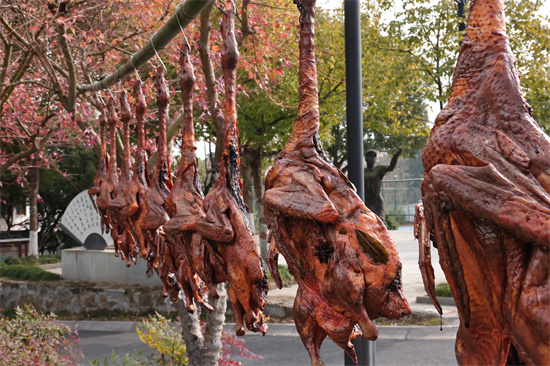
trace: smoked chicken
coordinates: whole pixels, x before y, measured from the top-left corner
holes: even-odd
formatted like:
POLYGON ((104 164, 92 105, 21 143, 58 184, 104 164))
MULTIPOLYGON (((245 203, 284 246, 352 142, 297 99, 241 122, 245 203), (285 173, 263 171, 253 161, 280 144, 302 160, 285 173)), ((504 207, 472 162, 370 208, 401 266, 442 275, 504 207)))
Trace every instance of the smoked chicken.
POLYGON ((277 157, 266 178, 264 201, 265 218, 270 231, 268 237, 270 244, 268 266, 274 279, 280 288, 282 283, 277 267, 277 259, 280 252, 285 258, 290 272, 295 277, 299 287, 294 305, 294 316, 297 329, 314 365, 323 365, 318 351, 327 335, 357 362, 357 358, 351 340, 361 335, 370 340, 376 340, 379 333, 371 320, 381 316, 394 319, 409 315, 411 311, 401 289, 401 265, 393 240, 381 220, 366 207, 342 172, 332 165, 323 152, 318 133, 320 127, 316 63, 314 48, 314 1, 296 1, 300 12, 299 101, 298 114, 289 141, 277 157))
POLYGON ((243 318, 246 313, 246 325, 249 330, 265 334, 268 329, 263 312, 266 302, 268 286, 266 273, 249 225, 247 209, 243 201, 241 184, 239 176, 240 170, 236 104, 236 69, 239 56, 235 36, 235 9, 232 1, 227 1, 221 25, 221 31, 223 39, 222 52, 222 64, 226 95, 225 110, 224 148, 221 159, 218 177, 213 188, 204 199, 204 209, 206 216, 200 218, 202 227, 212 227, 208 240, 208 248, 212 250, 214 256, 218 255, 223 259, 225 279, 228 283, 228 294, 231 301, 236 322, 236 334, 241 335, 245 334, 243 318))
MULTIPOLYGON (((167 247, 171 249, 175 261, 176 277, 184 289, 187 311, 194 311, 193 298, 209 310, 214 310, 203 299, 201 279, 205 281, 209 291, 209 295, 218 298, 215 283, 224 281, 214 281, 215 272, 211 263, 211 252, 207 249, 201 235, 198 231, 202 228, 200 224, 200 218, 205 216, 203 209, 204 196, 201 189, 199 176, 197 170, 195 155, 196 148, 194 136, 193 113, 193 89, 195 85, 194 70, 189 57, 189 46, 180 47, 180 64, 181 68, 180 85, 182 94, 183 114, 182 144, 180 165, 177 174, 177 178, 166 200, 166 210, 171 219, 163 227, 167 243, 167 247)), ((217 271, 223 273, 223 267, 219 266, 217 271)))
POLYGON ((123 124, 124 148, 122 161, 122 165, 120 171, 119 181, 116 187, 116 198, 107 203, 110 213, 110 217, 115 221, 111 224, 119 226, 118 232, 122 233, 116 249, 115 255, 121 254, 121 259, 125 261, 126 265, 130 266, 131 262, 136 263, 137 259, 137 254, 135 241, 131 233, 131 227, 126 216, 121 215, 121 210, 127 206, 126 195, 132 179, 132 175, 130 137, 130 122, 132 115, 126 93, 124 90, 120 95, 119 99, 121 108, 121 120, 123 124))
POLYGON ((422 185, 423 207, 418 207, 416 225, 420 248, 420 263, 426 289, 435 304, 433 269, 430 262, 430 238, 438 250, 441 265, 453 293, 460 319, 455 349, 458 363, 466 365, 503 365, 509 362, 523 362, 529 365, 550 365, 550 139, 530 116, 531 108, 521 95, 518 75, 507 37, 503 0, 474 0, 471 4, 466 31, 457 63, 449 101, 437 117, 428 142, 423 152, 424 180, 422 185))

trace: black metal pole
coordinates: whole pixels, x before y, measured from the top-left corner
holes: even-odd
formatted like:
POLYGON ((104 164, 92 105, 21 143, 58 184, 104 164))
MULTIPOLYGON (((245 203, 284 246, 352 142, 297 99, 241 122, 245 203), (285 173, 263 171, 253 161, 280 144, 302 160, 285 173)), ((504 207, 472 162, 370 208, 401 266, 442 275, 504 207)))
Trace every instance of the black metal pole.
MULTIPOLYGON (((363 143, 362 93, 361 50, 361 33, 360 0, 344 0, 345 32, 346 83, 346 102, 348 157, 348 179, 356 186, 358 195, 364 200, 363 143)), ((375 343, 362 337, 352 341, 357 354, 359 366, 375 366, 375 343)), ((345 353, 345 365, 355 365, 354 361, 345 353)))
POLYGON ((363 148, 362 94, 361 39, 360 0, 344 0, 345 32, 345 53, 346 75, 346 104, 347 126, 348 158, 348 173, 350 181, 356 186, 358 194, 362 200, 364 196, 363 148))

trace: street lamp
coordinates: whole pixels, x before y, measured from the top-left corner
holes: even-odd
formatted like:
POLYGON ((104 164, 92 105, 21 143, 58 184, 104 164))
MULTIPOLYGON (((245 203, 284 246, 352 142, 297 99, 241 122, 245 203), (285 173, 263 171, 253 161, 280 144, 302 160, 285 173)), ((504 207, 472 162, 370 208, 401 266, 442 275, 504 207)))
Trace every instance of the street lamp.
POLYGON ((455 1, 457 4, 457 16, 461 18, 462 18, 462 20, 459 24, 459 31, 464 31, 466 27, 465 26, 464 20, 465 14, 465 5, 467 4, 467 0, 455 0, 455 1))

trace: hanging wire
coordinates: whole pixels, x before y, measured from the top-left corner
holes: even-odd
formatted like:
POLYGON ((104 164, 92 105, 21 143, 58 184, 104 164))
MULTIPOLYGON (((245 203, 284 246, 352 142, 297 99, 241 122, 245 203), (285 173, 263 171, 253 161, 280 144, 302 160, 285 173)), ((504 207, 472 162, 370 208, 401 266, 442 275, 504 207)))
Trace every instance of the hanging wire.
MULTIPOLYGON (((237 8, 235 3, 234 0, 231 0, 232 5, 233 9, 233 13, 235 16, 236 12, 236 8, 237 8)), ((216 5, 216 6, 218 9, 220 11, 225 15, 227 16, 227 13, 222 9, 220 5, 216 5)))
POLYGON ((151 44, 154 51, 159 60, 163 67, 166 72, 167 72, 167 69, 158 53, 155 47, 154 42, 154 37, 157 33, 155 32, 152 37, 151 40, 151 44))
POLYGON ((97 95, 100 101, 104 106, 106 105, 105 101, 101 95, 101 92, 99 91, 98 90, 97 95))
MULTIPOLYGON (((191 21, 198 17, 201 12, 210 2, 205 0, 198 1, 196 0, 185 0, 180 5, 176 20, 176 14, 171 16, 168 20, 159 30, 164 35, 161 39, 157 41, 157 45, 161 45, 161 49, 165 47, 177 34, 177 29, 176 24, 185 27, 189 25, 191 21)), ((136 66, 133 59, 128 61, 109 76, 95 83, 91 84, 82 85, 80 89, 84 92, 89 91, 96 91, 104 89, 117 83, 121 79, 131 74, 131 70, 136 70, 136 66)), ((140 67, 150 59, 154 55, 150 52, 153 41, 150 41, 141 48, 135 55, 139 61, 137 66, 140 67)), ((138 79, 140 79, 138 74, 138 79)))
POLYGON ((131 60, 131 64, 135 72, 137 77, 140 82, 140 83, 144 84, 143 83, 137 70, 135 66, 134 61, 133 59, 135 54, 134 53, 131 57, 130 62, 131 60))
POLYGON ((181 31, 188 49, 188 51, 191 49, 187 38, 185 34, 184 30, 180 22, 178 12, 178 8, 182 6, 182 3, 180 3, 176 9, 176 18, 181 31))

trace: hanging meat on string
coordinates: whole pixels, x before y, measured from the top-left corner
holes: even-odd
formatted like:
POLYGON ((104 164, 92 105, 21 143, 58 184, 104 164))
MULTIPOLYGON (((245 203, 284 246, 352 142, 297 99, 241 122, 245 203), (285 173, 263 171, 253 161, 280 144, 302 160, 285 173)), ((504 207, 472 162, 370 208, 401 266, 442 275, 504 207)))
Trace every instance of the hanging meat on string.
POLYGON ((299 287, 294 305, 294 320, 302 341, 310 356, 312 365, 323 365, 318 351, 327 335, 357 362, 357 358, 351 340, 361 335, 370 340, 376 340, 379 333, 371 320, 381 316, 394 319, 409 315, 411 311, 401 289, 401 265, 394 242, 382 221, 365 206, 346 177, 324 155, 318 134, 320 124, 319 113, 316 62, 314 48, 314 1, 296 1, 300 12, 299 99, 298 114, 289 141, 276 159, 266 178, 264 200, 265 217, 269 230, 270 246, 268 264, 272 276, 280 288, 282 283, 277 267, 279 252, 285 257, 290 272, 295 277, 299 287))
POLYGON ((441 265, 453 294, 461 320, 456 341, 456 355, 459 364, 504 365, 518 355, 526 365, 550 364, 550 140, 530 115, 531 108, 521 95, 519 79, 507 36, 503 0, 476 0, 471 3, 466 32, 456 66, 449 102, 437 117, 428 142, 423 152, 424 180, 422 185, 423 207, 419 207, 416 223, 424 282, 428 294, 434 293, 434 281, 429 256, 430 238, 437 248, 441 265))
POLYGON ((147 168, 147 160, 145 148, 145 140, 144 121, 146 110, 146 104, 142 89, 142 81, 136 81, 133 85, 133 95, 136 102, 135 108, 137 137, 137 145, 132 177, 125 192, 125 205, 118 210, 119 219, 126 221, 130 232, 134 240, 135 246, 133 251, 128 255, 132 258, 136 258, 139 254, 142 258, 147 258, 147 248, 145 244, 145 235, 138 222, 140 211, 140 203, 145 201, 146 197, 146 193, 150 184, 147 168))
POLYGON ((109 125, 110 141, 110 147, 108 167, 106 177, 99 187, 99 192, 96 199, 96 203, 99 211, 102 215, 103 225, 106 232, 110 232, 112 239, 113 237, 116 252, 118 252, 119 236, 118 228, 113 222, 108 204, 115 198, 118 179, 116 169, 117 165, 116 164, 116 125, 118 121, 118 116, 116 111, 114 98, 110 97, 107 102, 106 110, 107 114, 107 121, 109 125))
POLYGON ((141 247, 145 249, 146 254, 144 258, 148 263, 148 268, 156 269, 164 285, 163 295, 167 295, 169 290, 172 294, 173 299, 177 299, 181 287, 167 265, 165 267, 165 255, 164 238, 159 229, 169 218, 165 210, 165 202, 172 186, 167 153, 166 128, 169 98, 168 90, 165 78, 166 70, 160 66, 156 70, 157 77, 156 81, 159 128, 157 140, 157 161, 146 192, 143 201, 139 201, 139 216, 135 223, 141 231, 137 238, 141 247))
MULTIPOLYGON (((203 300, 204 296, 202 290, 204 286, 202 280, 206 281, 210 297, 219 298, 215 284, 222 281, 214 281, 215 272, 211 262, 211 252, 206 248, 199 230, 200 218, 205 216, 203 209, 203 196, 196 164, 195 153, 196 149, 194 136, 193 113, 193 89, 195 85, 194 70, 189 57, 190 49, 188 45, 182 46, 180 48, 180 64, 181 68, 180 85, 182 96, 183 116, 181 159, 176 180, 166 200, 166 210, 171 219, 163 227, 167 243, 166 247, 171 249, 172 256, 175 263, 176 277, 182 286, 185 296, 187 311, 194 312, 193 299, 212 312, 212 307, 203 300)), ((218 265, 218 272, 223 274, 223 267, 218 265)))
POLYGON ((105 106, 101 103, 100 112, 100 117, 99 121, 100 129, 99 137, 100 141, 100 148, 98 168, 93 180, 94 185, 88 191, 91 200, 94 208, 97 210, 100 217, 100 221, 102 233, 109 232, 109 225, 106 218, 106 212, 98 207, 95 203, 100 192, 100 188, 107 175, 108 165, 108 158, 106 144, 107 135, 106 132, 106 111, 105 106))
POLYGON ((211 249, 223 259, 225 276, 228 283, 228 293, 235 317, 237 336, 245 333, 243 318, 246 313, 246 325, 249 330, 265 334, 268 329, 263 312, 266 303, 268 284, 263 261, 260 256, 249 225, 247 208, 244 203, 240 178, 239 143, 236 106, 236 70, 239 57, 234 31, 235 9, 232 1, 226 1, 226 7, 221 25, 221 31, 223 39, 222 52, 222 64, 226 95, 225 108, 224 147, 221 159, 219 174, 214 186, 205 198, 204 205, 206 216, 202 218, 202 225, 212 227, 211 237, 216 235, 217 239, 207 239, 211 249))
POLYGON ((121 109, 121 120, 123 124, 124 148, 119 180, 116 189, 116 198, 108 202, 110 216, 114 221, 112 225, 118 225, 118 231, 121 235, 115 255, 118 256, 120 250, 121 257, 125 262, 127 266, 131 266, 131 262, 136 263, 137 259, 137 250, 134 238, 130 231, 131 227, 126 216, 121 215, 121 210, 127 206, 126 196, 132 180, 132 174, 130 138, 130 123, 132 115, 126 92, 122 91, 119 98, 121 109))

